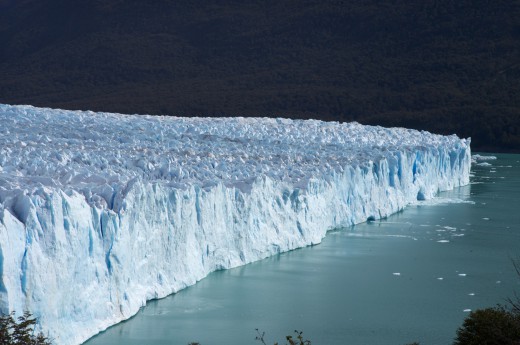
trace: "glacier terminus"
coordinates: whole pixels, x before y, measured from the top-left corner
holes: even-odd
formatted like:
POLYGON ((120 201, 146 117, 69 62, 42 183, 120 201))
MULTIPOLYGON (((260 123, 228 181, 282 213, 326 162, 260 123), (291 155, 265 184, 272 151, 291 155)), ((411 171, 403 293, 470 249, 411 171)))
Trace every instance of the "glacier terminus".
POLYGON ((39 321, 38 328, 60 345, 80 344, 97 333, 137 313, 147 300, 164 297, 193 284, 213 271, 239 266, 282 252, 320 242, 328 230, 386 217, 415 201, 433 198, 439 192, 469 183, 471 160, 470 140, 401 128, 387 128, 350 123, 264 118, 189 118, 68 111, 22 106, 0 105, 0 313, 30 311, 39 321))

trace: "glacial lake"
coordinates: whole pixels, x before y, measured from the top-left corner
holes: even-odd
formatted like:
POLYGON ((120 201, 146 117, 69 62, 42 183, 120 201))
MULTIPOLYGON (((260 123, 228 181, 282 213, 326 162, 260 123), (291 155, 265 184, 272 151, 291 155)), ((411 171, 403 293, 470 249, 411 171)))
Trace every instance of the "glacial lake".
POLYGON ((315 345, 402 345, 418 340, 422 345, 451 344, 457 329, 470 310, 502 304, 516 291, 520 293, 520 279, 515 272, 511 259, 520 258, 520 155, 497 154, 498 160, 488 161, 492 166, 473 166, 471 185, 441 194, 436 201, 410 206, 403 211, 386 219, 330 232, 321 244, 289 252, 238 268, 213 273, 195 285, 161 300, 151 301, 134 317, 109 329, 88 341, 85 345, 172 345, 199 342, 203 345, 222 344, 231 345, 262 344, 255 341, 256 328, 266 332, 265 341, 270 345, 277 341, 285 345, 285 336, 298 329, 315 345))

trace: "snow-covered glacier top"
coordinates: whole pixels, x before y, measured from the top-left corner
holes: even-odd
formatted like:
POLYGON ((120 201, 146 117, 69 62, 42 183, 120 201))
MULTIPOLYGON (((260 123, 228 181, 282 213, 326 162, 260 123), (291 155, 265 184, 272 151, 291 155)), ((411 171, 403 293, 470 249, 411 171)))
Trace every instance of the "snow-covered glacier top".
POLYGON ((465 145, 456 135, 444 136, 409 129, 366 126, 356 123, 345 123, 264 118, 185 118, 161 116, 126 115, 85 111, 54 110, 27 106, 0 105, 0 202, 6 190, 28 189, 40 186, 79 190, 94 204, 114 208, 114 195, 135 177, 148 181, 162 181, 178 188, 196 185, 205 188, 221 183, 247 191, 258 177, 265 176, 290 183, 304 189, 310 178, 328 178, 335 173, 341 173, 346 166, 364 165, 371 161, 379 160, 388 153, 405 150, 414 150, 420 147, 433 148, 465 145))
POLYGON ((468 140, 400 128, 391 129, 347 123, 260 118, 186 118, 128 115, 44 109, 27 106, 0 105, 0 313, 31 311, 39 321, 38 328, 60 345, 77 345, 106 328, 135 314, 149 299, 164 297, 196 282, 215 270, 235 267, 282 252, 320 242, 328 230, 385 217, 406 207, 409 203, 434 197, 437 192, 469 183, 471 152, 468 140))

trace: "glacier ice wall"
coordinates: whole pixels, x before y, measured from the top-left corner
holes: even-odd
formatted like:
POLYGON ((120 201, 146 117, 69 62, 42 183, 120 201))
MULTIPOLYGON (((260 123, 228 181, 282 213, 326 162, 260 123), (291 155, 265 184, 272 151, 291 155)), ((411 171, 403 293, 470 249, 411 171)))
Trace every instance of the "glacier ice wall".
POLYGON ((39 327, 59 345, 79 344, 107 327, 132 316, 150 299, 163 297, 195 283, 213 271, 238 266, 282 252, 320 242, 328 230, 390 215, 416 200, 432 198, 437 192, 468 184, 471 160, 469 140, 399 128, 388 129, 357 124, 258 118, 187 118, 140 116, 44 109, 27 106, 0 105, 0 312, 29 310, 40 320, 39 327))

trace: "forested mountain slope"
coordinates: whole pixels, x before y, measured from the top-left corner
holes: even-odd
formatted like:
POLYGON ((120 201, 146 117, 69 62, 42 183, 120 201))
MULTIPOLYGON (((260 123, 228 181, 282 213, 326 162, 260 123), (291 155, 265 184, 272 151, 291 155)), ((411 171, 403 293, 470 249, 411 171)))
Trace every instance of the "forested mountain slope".
POLYGON ((222 1, 52 0, 0 0, 0 102, 5 103, 130 113, 166 114, 188 116, 277 116, 345 121, 355 120, 362 123, 409 127, 473 138, 472 147, 477 150, 520 151, 520 6, 518 1, 493 0, 351 1, 222 1))

